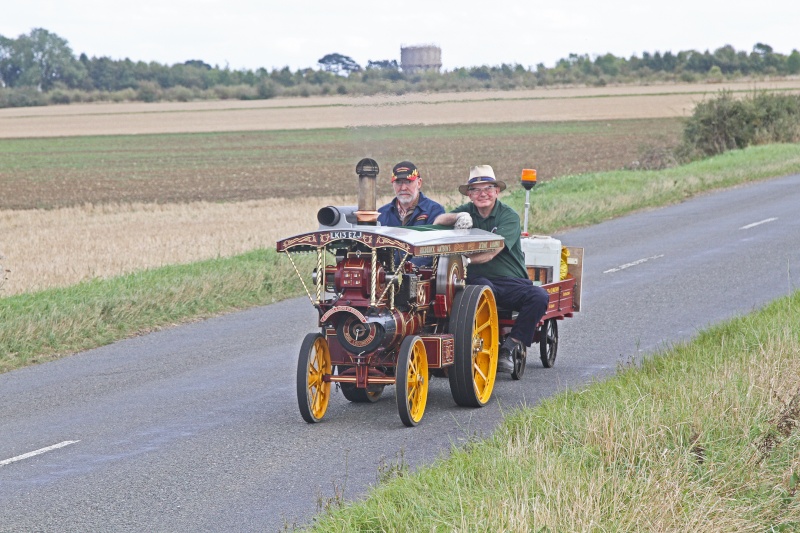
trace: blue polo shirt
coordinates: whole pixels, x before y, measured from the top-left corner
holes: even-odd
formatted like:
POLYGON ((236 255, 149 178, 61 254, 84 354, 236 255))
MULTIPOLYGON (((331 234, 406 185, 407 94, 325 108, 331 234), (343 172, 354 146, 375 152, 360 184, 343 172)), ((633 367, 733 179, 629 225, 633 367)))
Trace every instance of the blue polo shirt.
POLYGON ((410 226, 427 225, 432 224, 434 219, 445 212, 443 207, 437 202, 427 197, 421 192, 420 192, 417 204, 407 224, 403 224, 398 212, 395 199, 378 209, 379 213, 378 222, 384 226, 393 226, 397 227, 405 225, 410 226))
MULTIPOLYGON (((378 222, 383 226, 392 226, 397 227, 404 226, 415 226, 428 225, 432 224, 436 217, 445 212, 443 206, 437 202, 427 197, 420 191, 417 204, 408 220, 408 224, 403 224, 398 212, 396 202, 396 198, 378 209, 379 213, 378 222)), ((429 257, 413 257, 410 262, 418 266, 431 266, 433 259, 429 257)), ((395 252, 396 261, 400 261, 400 253, 395 252)))

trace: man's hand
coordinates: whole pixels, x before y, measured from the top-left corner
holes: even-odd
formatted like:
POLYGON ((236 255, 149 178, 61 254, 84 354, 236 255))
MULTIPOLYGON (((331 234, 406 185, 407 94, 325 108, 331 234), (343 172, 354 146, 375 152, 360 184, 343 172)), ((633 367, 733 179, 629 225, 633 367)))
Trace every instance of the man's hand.
POLYGON ((456 229, 469 229, 473 227, 472 219, 469 213, 464 212, 458 213, 454 227, 456 229))

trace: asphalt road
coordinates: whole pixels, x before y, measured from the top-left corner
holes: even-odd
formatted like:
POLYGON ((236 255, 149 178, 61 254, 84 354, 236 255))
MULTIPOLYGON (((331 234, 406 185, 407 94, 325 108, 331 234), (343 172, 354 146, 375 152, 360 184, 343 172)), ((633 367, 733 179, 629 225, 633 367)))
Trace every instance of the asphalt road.
POLYGON ((451 447, 492 431, 508 410, 612 374, 618 365, 690 337, 709 324, 751 311, 796 289, 800 253, 800 174, 699 197, 678 205, 644 212, 559 236, 566 245, 585 247, 583 310, 560 324, 559 357, 553 369, 543 369, 534 355, 521 382, 500 377, 492 401, 481 410, 455 407, 446 379, 433 379, 425 417, 418 428, 405 428, 399 419, 391 386, 376 405, 351 404, 336 392, 323 423, 308 426, 299 416, 295 397, 295 365, 302 336, 315 329, 315 311, 304 297, 130 339, 53 362, 0 375, 0 531, 272 531, 309 522, 322 502, 342 494, 347 499, 361 498, 388 465, 407 464, 413 468, 447 456, 451 447))

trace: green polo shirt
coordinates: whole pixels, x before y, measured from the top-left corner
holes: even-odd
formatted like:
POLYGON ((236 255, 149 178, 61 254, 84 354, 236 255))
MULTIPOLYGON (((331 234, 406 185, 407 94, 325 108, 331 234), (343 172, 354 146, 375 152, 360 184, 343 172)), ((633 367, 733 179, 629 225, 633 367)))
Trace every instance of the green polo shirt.
POLYGON ((503 250, 488 263, 469 265, 467 272, 469 276, 482 276, 489 279, 501 277, 508 277, 528 279, 527 271, 525 267, 524 255, 521 248, 521 225, 519 215, 511 208, 498 200, 489 216, 485 218, 481 217, 477 209, 471 201, 456 208, 451 212, 467 212, 472 216, 473 228, 485 230, 502 236, 505 240, 503 250))

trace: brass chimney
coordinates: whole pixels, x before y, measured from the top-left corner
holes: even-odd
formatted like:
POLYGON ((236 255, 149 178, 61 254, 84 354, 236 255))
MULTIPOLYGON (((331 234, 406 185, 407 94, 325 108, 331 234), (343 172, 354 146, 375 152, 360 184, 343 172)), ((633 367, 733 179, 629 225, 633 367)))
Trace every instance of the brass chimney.
POLYGON ((378 214, 376 203, 376 179, 379 172, 379 167, 375 160, 368 158, 364 158, 356 165, 356 172, 359 178, 358 193, 358 209, 355 213, 359 224, 372 225, 377 225, 378 214))

